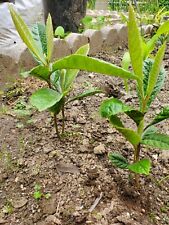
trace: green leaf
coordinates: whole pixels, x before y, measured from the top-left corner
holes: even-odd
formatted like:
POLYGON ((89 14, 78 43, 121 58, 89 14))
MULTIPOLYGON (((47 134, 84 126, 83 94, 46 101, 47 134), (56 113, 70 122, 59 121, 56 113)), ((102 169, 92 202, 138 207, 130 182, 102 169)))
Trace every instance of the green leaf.
POLYGON ((35 191, 33 195, 34 199, 38 200, 42 198, 42 194, 41 191, 35 191))
POLYGON ((76 100, 80 100, 86 97, 94 95, 98 93, 103 93, 103 91, 99 89, 95 88, 91 88, 93 89, 90 89, 74 97, 67 101, 69 102, 66 103, 69 103, 76 100))
POLYGON ((53 38, 54 40, 53 30, 52 19, 49 13, 47 20, 46 27, 47 46, 47 59, 49 63, 50 61, 52 56, 53 48, 53 43, 54 45, 53 38))
POLYGON ((105 118, 109 118, 110 116, 125 112, 132 110, 133 109, 129 106, 125 104, 119 100, 115 98, 111 98, 106 100, 101 104, 100 109, 101 116, 105 118))
MULTIPOLYGON (((67 69, 66 72, 64 83, 64 92, 65 92, 69 91, 74 81, 78 74, 79 70, 77 69, 67 69)), ((87 55, 89 51, 89 44, 88 44, 86 45, 85 45, 79 48, 75 53, 76 54, 83 55, 87 55)))
POLYGON ((47 55, 47 42, 46 33, 46 29, 44 24, 36 23, 32 28, 32 33, 33 37, 36 42, 36 43, 41 51, 44 55, 47 55))
POLYGON ((142 44, 142 40, 140 32, 137 24, 137 20, 136 20, 134 11, 132 7, 133 6, 129 6, 129 14, 128 31, 128 40, 129 50, 132 66, 133 70, 136 76, 137 75, 142 81, 143 77, 143 70, 142 72, 143 64, 143 55, 142 44))
POLYGON ((146 127, 142 135, 142 139, 144 139, 146 136, 151 135, 157 132, 159 130, 154 126, 150 126, 146 127))
POLYGON ((141 121, 142 121, 144 117, 144 113, 141 112, 137 110, 133 110, 125 112, 137 125, 139 125, 141 121))
POLYGON ((29 72, 29 74, 42 80, 49 81, 50 76, 50 72, 48 67, 44 66, 40 66, 42 65, 39 66, 34 68, 29 72))
POLYGON ((8 6, 9 8, 12 19, 19 34, 24 43, 25 43, 30 51, 35 55, 37 59, 43 63, 45 65, 46 65, 46 61, 45 58, 42 53, 39 49, 37 45, 32 36, 32 34, 31 32, 19 14, 15 11, 11 5, 8 6))
POLYGON ((147 98, 151 98, 150 97, 152 94, 158 80, 158 76, 160 71, 161 65, 164 55, 166 47, 166 46, 165 42, 160 49, 158 51, 156 56, 152 67, 150 73, 148 81, 148 84, 146 94, 147 98))
MULTIPOLYGON (((154 88, 147 104, 147 107, 150 107, 151 104, 157 95, 160 91, 164 83, 166 75, 166 72, 162 66, 160 69, 160 71, 157 78, 156 84, 154 88)), ((146 95, 148 84, 150 73, 150 72, 152 69, 153 63, 154 65, 154 60, 150 59, 146 59, 144 62, 143 72, 144 74, 144 78, 143 82, 144 88, 144 95, 146 95)))
POLYGON ((55 36, 57 36, 61 38, 64 38, 65 34, 65 31, 63 27, 62 26, 58 26, 55 30, 55 36))
POLYGON ((123 69, 110 63, 106 62, 102 60, 97 59, 90 57, 79 55, 74 54, 70 56, 68 56, 53 63, 53 71, 60 69, 76 69, 99 73, 107 75, 120 77, 124 79, 133 79, 138 81, 139 79, 139 78, 130 72, 123 69))
POLYGON ((141 139, 137 132, 135 132, 135 131, 124 127, 121 121, 116 115, 112 115, 109 119, 110 122, 122 135, 134 146, 138 145, 140 143, 141 139))
POLYGON ((150 146, 164 150, 169 150, 169 136, 167 135, 162 134, 158 133, 152 133, 154 134, 144 135, 141 142, 141 144, 142 144, 150 146))
POLYGON ((163 34, 169 33, 169 21, 167 21, 163 23, 159 28, 156 33, 157 36, 158 34, 158 37, 163 34))
POLYGON ((117 153, 110 153, 108 157, 109 157, 109 159, 112 163, 112 164, 121 169, 128 169, 128 166, 129 164, 126 158, 124 158, 121 154, 117 153))
POLYGON ((146 159, 143 159, 135 163, 128 165, 128 169, 133 172, 139 174, 149 175, 151 167, 151 163, 150 160, 146 159))
POLYGON ((62 96, 63 95, 51 89, 45 88, 41 88, 43 89, 40 89, 31 95, 33 96, 30 97, 30 101, 32 105, 36 107, 39 111, 42 111, 47 109, 51 107, 61 100, 62 96))
POLYGON ((129 52, 125 52, 124 56, 123 54, 122 63, 121 64, 123 69, 128 70, 131 62, 130 55, 130 53, 129 52))
POLYGON ((154 119, 147 127, 157 124, 163 121, 164 120, 169 119, 169 106, 167 106, 163 108, 161 112, 157 115, 156 115, 154 119))

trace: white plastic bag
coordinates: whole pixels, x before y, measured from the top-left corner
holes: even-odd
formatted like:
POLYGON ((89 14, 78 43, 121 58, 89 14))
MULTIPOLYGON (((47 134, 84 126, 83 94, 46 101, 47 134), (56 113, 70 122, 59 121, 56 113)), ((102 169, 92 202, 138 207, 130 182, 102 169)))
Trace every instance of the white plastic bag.
MULTIPOLYGON (((3 48, 7 48, 10 45, 17 43, 21 41, 19 37, 15 28, 8 9, 8 4, 10 3, 0 3, 0 52, 3 52, 3 48)), ((42 1, 40 0, 28 0, 30 1, 24 0, 15 0, 15 5, 13 5, 13 6, 19 13, 27 24, 29 26, 33 25, 36 22, 42 20, 42 1)))

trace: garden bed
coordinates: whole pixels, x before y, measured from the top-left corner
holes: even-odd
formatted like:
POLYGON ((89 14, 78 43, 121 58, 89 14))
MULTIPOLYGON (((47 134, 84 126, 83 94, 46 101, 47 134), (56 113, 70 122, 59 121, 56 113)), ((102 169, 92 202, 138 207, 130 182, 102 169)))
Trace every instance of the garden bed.
MULTIPOLYGON (((167 179, 169 168, 169 153, 151 149, 143 149, 143 155, 151 159, 153 163, 151 175, 147 177, 142 177, 140 190, 136 189, 127 172, 114 168, 108 160, 107 154, 111 151, 119 151, 129 159, 132 159, 132 148, 121 135, 99 116, 98 109, 101 102, 109 96, 114 96, 130 104, 138 105, 136 94, 134 98, 125 94, 122 80, 115 78, 104 77, 101 75, 91 73, 81 72, 77 78, 75 85, 75 94, 90 86, 97 86, 106 90, 106 95, 102 94, 69 104, 66 111, 66 131, 64 136, 60 142, 55 133, 53 122, 47 112, 40 113, 28 107, 28 98, 33 91, 39 86, 43 86, 43 83, 37 82, 31 79, 17 81, 13 88, 7 90, 2 94, 0 118, 1 129, 0 134, 1 138, 0 143, 1 148, 0 159, 0 224, 25 225, 50 225, 54 224, 69 225, 81 224, 104 225, 147 225, 151 224, 164 225, 169 224, 169 179, 167 179), (18 105, 24 106, 26 102, 26 106, 31 112, 25 116, 16 114, 14 111, 18 105), (39 193, 41 195, 38 201, 36 198, 39 193)), ((148 117, 152 117, 156 113, 160 111, 161 107, 168 104, 169 90, 169 80, 168 76, 165 85, 158 97, 154 103, 148 117)), ((97 54, 97 57, 119 64, 124 50, 120 50, 111 55, 104 53, 97 54)), ((169 63, 169 47, 164 61, 167 71, 169 63)), ((165 125, 160 127, 164 132, 169 134, 169 121, 165 125)), ((128 119, 127 124, 131 125, 128 119)))

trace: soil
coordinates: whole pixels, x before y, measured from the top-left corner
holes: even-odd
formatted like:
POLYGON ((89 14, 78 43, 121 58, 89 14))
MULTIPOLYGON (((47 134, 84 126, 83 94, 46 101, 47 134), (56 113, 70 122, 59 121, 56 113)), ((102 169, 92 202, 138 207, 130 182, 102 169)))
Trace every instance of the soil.
MULTIPOLYGON (((152 166, 151 175, 140 177, 140 188, 137 188, 127 171, 121 170, 112 166, 108 159, 108 153, 116 150, 132 161, 133 153, 132 146, 113 128, 99 115, 98 109, 102 101, 108 97, 113 96, 125 101, 129 104, 138 105, 134 84, 131 82, 131 95, 125 93, 122 80, 92 73, 80 72, 77 78, 72 95, 92 86, 102 87, 107 94, 98 94, 80 101, 76 101, 68 105, 66 109, 66 131, 61 141, 57 138, 51 117, 48 112, 38 112, 29 105, 29 97, 36 88, 45 84, 31 78, 24 80, 18 80, 14 85, 3 92, 1 101, 0 122, 1 126, 0 131, 0 216, 0 224, 13 225, 50 225, 54 224, 69 225, 81 225, 85 224, 98 225, 169 225, 169 179, 167 179, 169 168, 169 154, 156 149, 142 148, 142 157, 147 157, 152 160, 152 166), (25 113, 16 113, 15 108, 26 107, 25 113), (40 194, 39 200, 35 198, 40 194)), ((165 85, 153 104, 147 119, 152 118, 163 106, 168 104, 169 90, 169 77, 167 76, 165 85)), ((112 55, 105 53, 99 53, 97 57, 119 64, 124 50, 120 50, 112 55)), ((169 134, 169 121, 159 126, 162 132, 169 134)), ((169 59, 169 47, 165 57, 165 66, 168 71, 169 59)), ((126 119, 127 126, 133 126, 130 120, 126 119)))

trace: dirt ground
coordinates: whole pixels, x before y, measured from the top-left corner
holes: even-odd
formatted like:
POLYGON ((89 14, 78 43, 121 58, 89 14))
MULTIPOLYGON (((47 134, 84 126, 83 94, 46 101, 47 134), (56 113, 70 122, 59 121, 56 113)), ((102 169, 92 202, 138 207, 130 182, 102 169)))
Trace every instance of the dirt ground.
MULTIPOLYGON (((63 225, 81 225, 85 224, 98 225, 169 225, 169 176, 169 153, 158 150, 147 148, 142 148, 142 156, 152 159, 152 168, 151 175, 140 178, 141 186, 139 191, 134 185, 133 181, 127 172, 113 167, 107 156, 110 151, 117 151, 132 160, 133 154, 132 146, 113 128, 109 125, 107 121, 101 118, 98 111, 101 102, 108 97, 114 96, 132 105, 138 105, 134 84, 131 84, 131 95, 126 95, 122 80, 91 73, 80 72, 74 87, 74 93, 79 93, 83 90, 95 86, 105 89, 107 94, 98 94, 81 101, 76 101, 68 105, 66 109, 66 133, 60 142, 56 136, 53 121, 48 112, 38 112, 29 105, 28 98, 35 89, 43 84, 31 78, 24 80, 19 80, 9 88, 2 93, 0 117, 0 224, 13 225, 50 225, 54 224, 63 225), (22 109, 20 113, 16 113, 15 109, 22 109), (40 194, 39 200, 35 198, 40 194)), ((167 77, 165 85, 155 101, 147 118, 152 118, 155 113, 159 112, 162 106, 169 104, 169 77, 167 77)), ((112 55, 101 53, 96 56, 119 64, 123 51, 119 50, 112 55)), ((169 121, 159 126, 162 132, 169 134, 169 121)), ((165 57, 165 67, 169 71, 169 47, 165 57)), ((131 121, 127 120, 128 126, 132 126, 131 121)))

